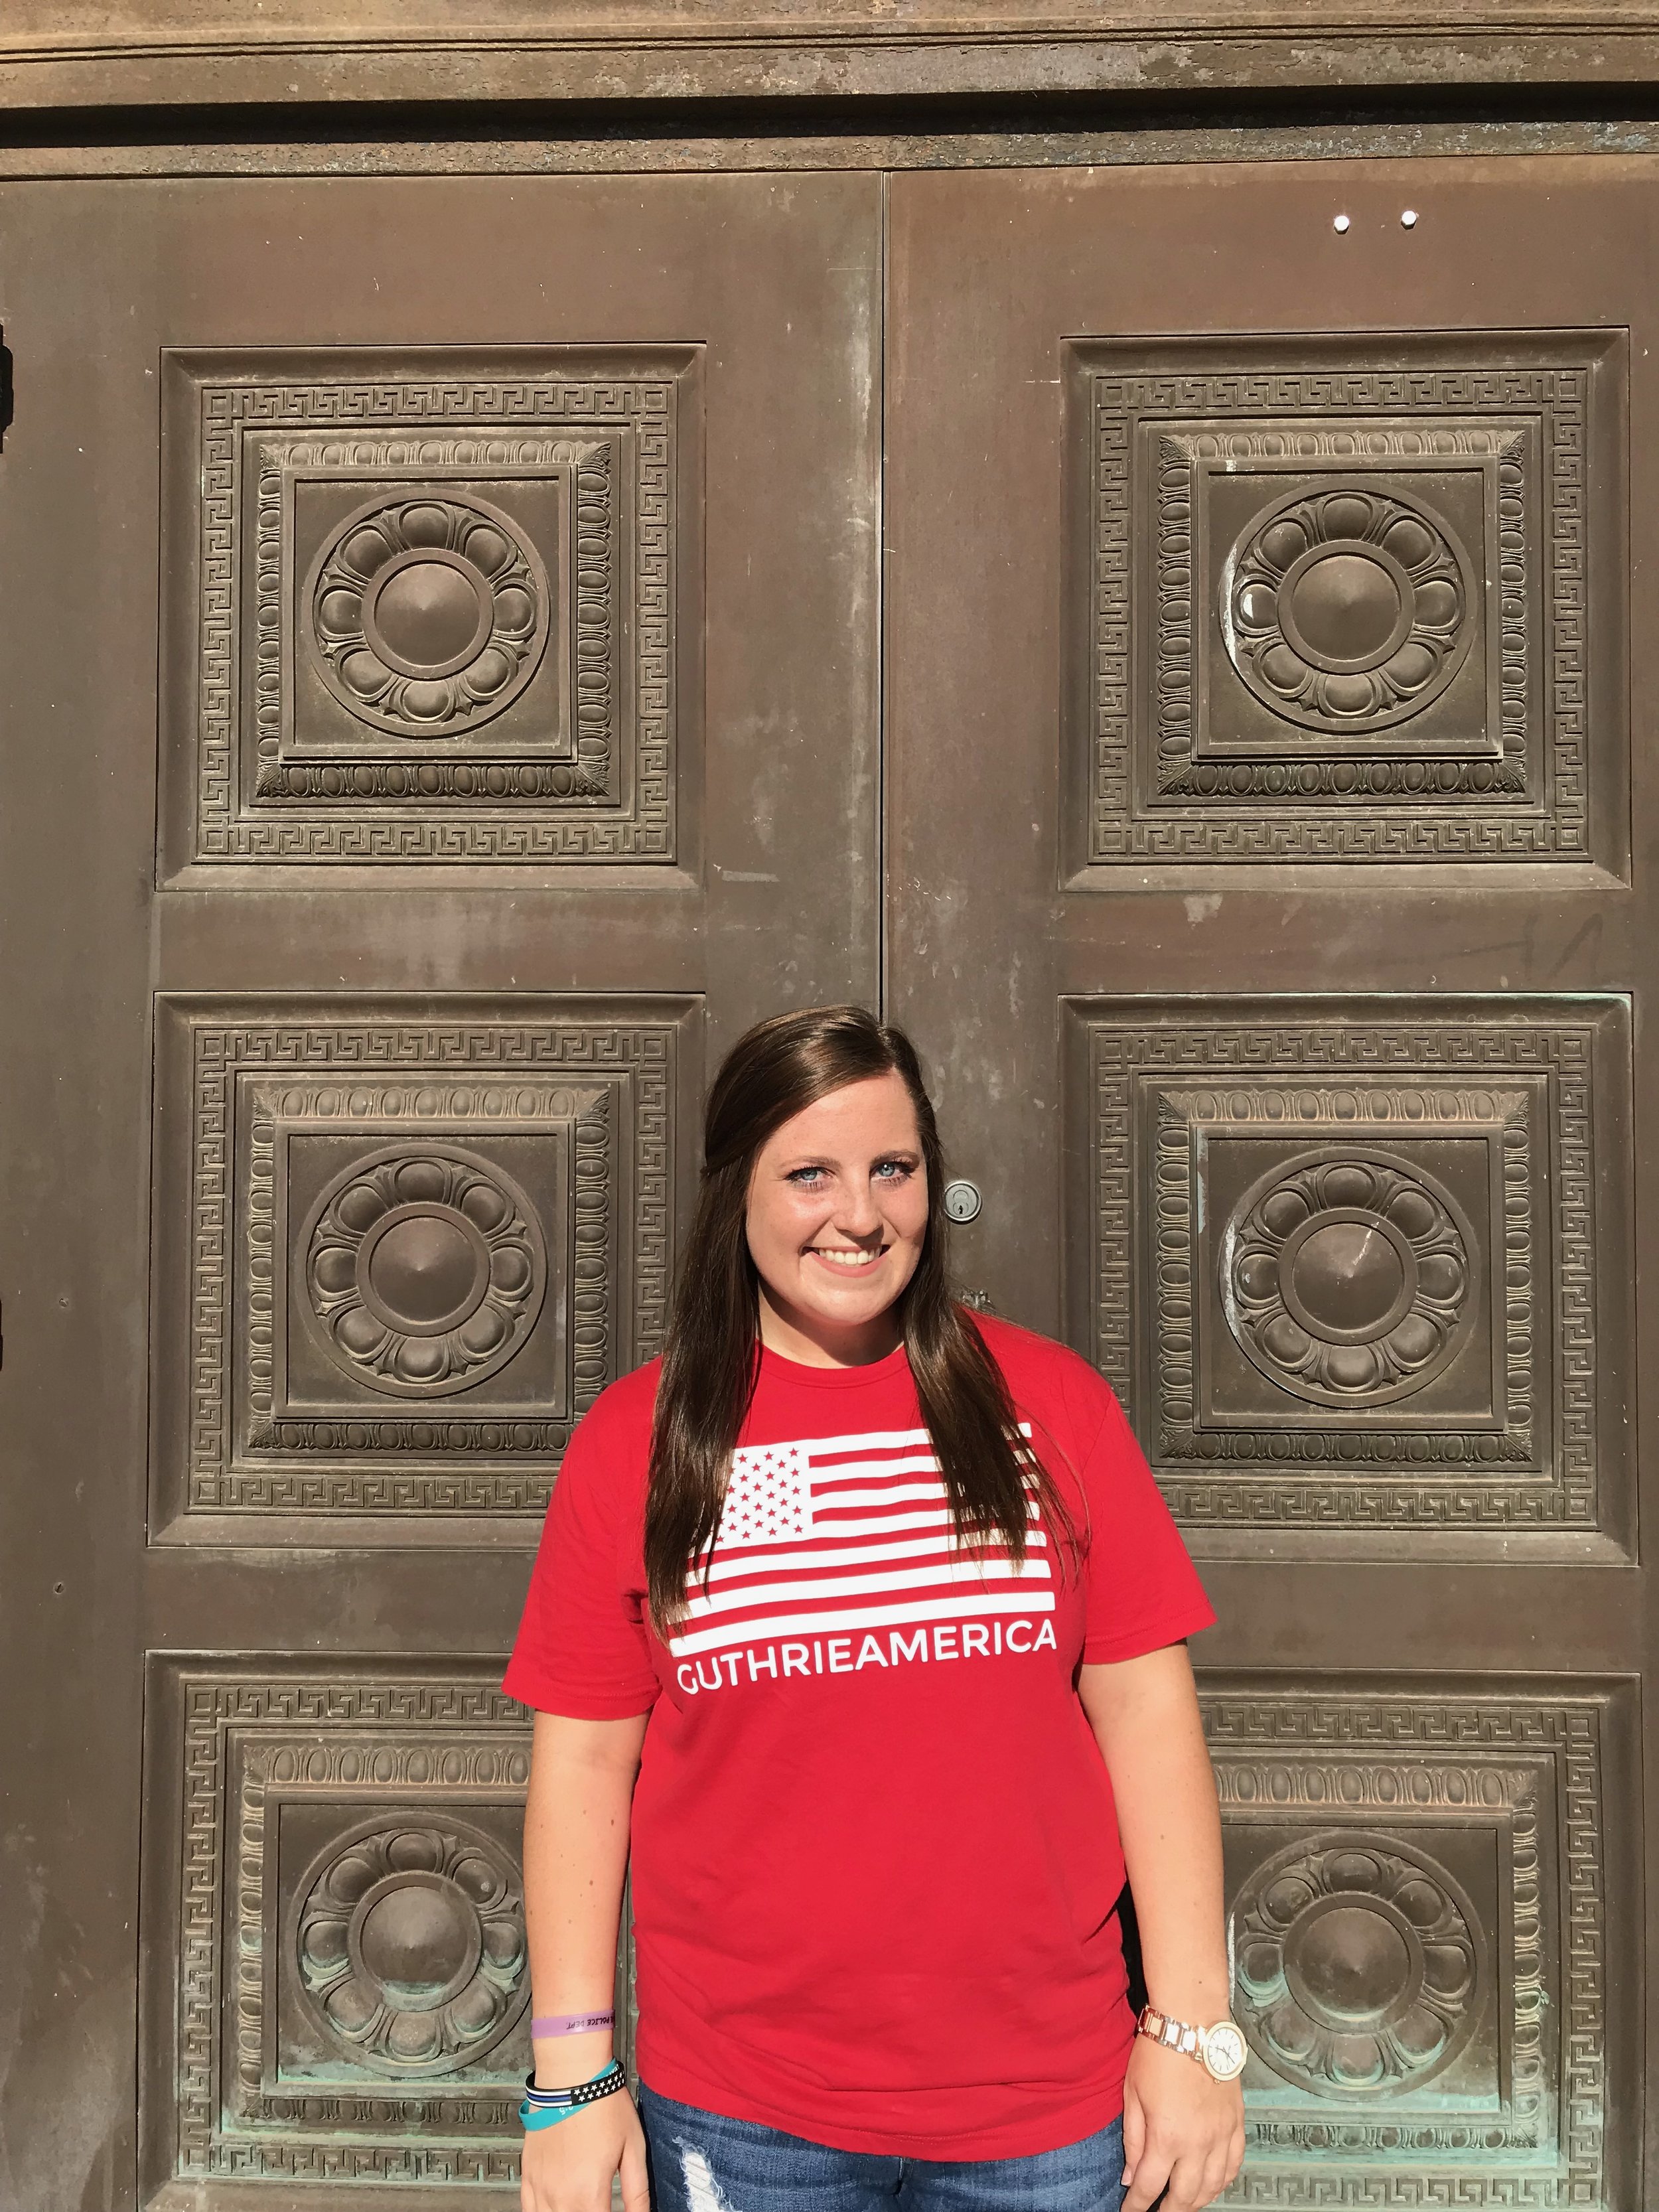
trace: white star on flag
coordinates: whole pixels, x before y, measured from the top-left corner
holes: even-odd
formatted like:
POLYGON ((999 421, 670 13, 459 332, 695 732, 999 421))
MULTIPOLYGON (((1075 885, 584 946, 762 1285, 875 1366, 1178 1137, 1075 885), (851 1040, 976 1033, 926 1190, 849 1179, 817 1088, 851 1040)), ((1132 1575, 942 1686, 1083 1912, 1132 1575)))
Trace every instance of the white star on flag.
POLYGON ((719 1529, 718 1543, 721 1551, 803 1538, 811 1534, 812 1527, 810 1460, 805 1448, 797 1442, 760 1447, 739 1447, 735 1450, 719 1529))

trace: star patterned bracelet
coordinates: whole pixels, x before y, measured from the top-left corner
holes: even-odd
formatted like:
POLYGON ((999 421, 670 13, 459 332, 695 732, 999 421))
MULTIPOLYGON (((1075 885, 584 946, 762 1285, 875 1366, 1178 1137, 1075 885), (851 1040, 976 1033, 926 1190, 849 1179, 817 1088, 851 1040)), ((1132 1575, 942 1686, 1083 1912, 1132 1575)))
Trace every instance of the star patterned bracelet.
POLYGON ((526 2077, 526 2095, 517 2115, 526 2131, 538 2131, 554 2126, 580 2109, 626 2087, 626 2075, 621 2065, 613 2059, 590 2080, 569 2088, 546 2090, 537 2088, 533 2072, 526 2077))

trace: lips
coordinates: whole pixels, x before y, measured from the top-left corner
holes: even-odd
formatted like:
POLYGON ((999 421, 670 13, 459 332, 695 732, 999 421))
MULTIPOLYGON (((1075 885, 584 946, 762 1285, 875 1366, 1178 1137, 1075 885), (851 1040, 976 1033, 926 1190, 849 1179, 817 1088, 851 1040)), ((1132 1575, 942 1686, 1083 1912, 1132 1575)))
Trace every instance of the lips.
POLYGON ((847 1273, 864 1271, 878 1263, 885 1256, 886 1246, 876 1251, 811 1247, 807 1249, 808 1255, 816 1258, 837 1272, 847 1273))

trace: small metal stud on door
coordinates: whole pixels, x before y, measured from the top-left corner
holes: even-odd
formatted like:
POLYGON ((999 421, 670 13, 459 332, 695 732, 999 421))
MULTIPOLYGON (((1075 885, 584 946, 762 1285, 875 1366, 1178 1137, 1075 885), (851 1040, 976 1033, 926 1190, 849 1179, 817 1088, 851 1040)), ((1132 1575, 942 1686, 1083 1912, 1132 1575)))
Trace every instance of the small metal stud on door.
POLYGON ((944 1206, 948 1218, 954 1223, 965 1224, 975 1218, 982 1208, 981 1194, 975 1184, 965 1180, 955 1180, 947 1185, 944 1193, 944 1206))

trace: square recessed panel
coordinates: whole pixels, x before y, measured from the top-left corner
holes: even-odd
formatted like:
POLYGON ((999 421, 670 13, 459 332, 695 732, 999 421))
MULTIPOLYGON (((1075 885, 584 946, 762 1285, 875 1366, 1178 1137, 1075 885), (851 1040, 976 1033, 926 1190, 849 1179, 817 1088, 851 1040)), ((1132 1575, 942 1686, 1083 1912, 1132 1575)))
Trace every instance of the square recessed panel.
POLYGON ((161 1007, 157 1348, 156 1496, 169 1537, 252 1538, 252 1516, 276 1516, 289 1541, 342 1516, 366 1516, 368 1540, 390 1540, 428 1517, 538 1516, 574 1424, 607 1383, 656 1349, 668 1288, 684 1001, 428 1002, 167 1000, 161 1007))
POLYGON ((1414 2106, 1432 2114, 1498 2120, 1512 2088, 1515 2034, 1493 1997, 1493 1936, 1512 1916, 1506 1818, 1529 1793, 1498 1780, 1501 1802, 1473 1808, 1453 1824, 1387 1814, 1376 1826, 1346 1814, 1323 1820, 1305 1803, 1290 1818, 1244 1819, 1230 1805, 1223 1853, 1236 1951, 1243 1954, 1235 2005, 1253 2033, 1248 2087, 1257 2106, 1318 2117, 1335 2102, 1360 2112, 1386 2100, 1394 2116, 1414 2106))
MULTIPOLYGON (((1194 1419, 1206 1426, 1288 1424, 1303 1429, 1364 1428, 1379 1415, 1412 1428, 1507 1426, 1510 1353, 1522 1361, 1545 1316, 1534 1296, 1512 1317, 1491 1295, 1486 1257, 1513 1188, 1504 1180, 1506 1133, 1527 1123, 1528 1093, 1517 1090, 1492 1099, 1491 1124, 1455 1135, 1443 1121, 1430 1136, 1413 1127, 1403 1148, 1376 1141, 1307 1143, 1231 1118, 1229 1101, 1214 1123, 1191 1122, 1193 1188, 1204 1193, 1194 1247, 1196 1279, 1218 1284, 1218 1303, 1200 1314, 1194 1419)), ((1533 1278, 1531 1211, 1515 1210, 1510 1244, 1514 1273, 1533 1278)), ((1295 1089, 1288 1103, 1310 1117, 1321 1103, 1312 1089, 1295 1089)), ((1201 1109, 1207 1094, 1180 1099, 1201 1109)))
MULTIPOLYGON (((1164 437, 1160 446, 1162 493, 1180 460, 1190 463, 1194 624, 1188 638, 1196 680, 1186 751, 1166 703, 1177 696, 1173 662, 1161 659, 1158 789, 1164 795, 1203 790, 1195 765, 1255 758, 1306 767, 1348 761, 1448 759, 1507 763, 1488 786, 1524 790, 1528 732, 1536 726, 1535 641, 1528 635, 1527 578, 1537 552, 1526 502, 1537 475, 1531 426, 1463 425, 1443 433, 1448 464, 1441 468, 1398 466, 1398 434, 1358 421, 1323 465, 1270 454, 1240 467, 1224 431, 1164 437), (1506 563, 1485 564, 1502 538, 1506 563)), ((1177 586, 1160 567, 1159 641, 1179 635, 1163 599, 1177 586)), ((1304 427, 1273 443, 1328 447, 1332 441, 1304 427)))
POLYGON ((1174 1510, 1197 1537, 1316 1528, 1362 1544, 1395 1530, 1516 1532, 1626 1541, 1630 1504, 1623 1396, 1628 1375, 1628 1011, 1623 1000, 1413 1001, 1072 1001, 1072 1101, 1091 1186, 1068 1218, 1091 1226, 1072 1266, 1074 1329, 1123 1399, 1174 1510))
MULTIPOLYGON (((258 1837, 237 1838, 237 1872, 263 1907, 257 1935, 264 1984, 258 2043, 258 2088, 238 2101, 247 2118, 294 2118, 294 2106, 273 2112, 272 2102, 316 2095, 323 2082, 403 2102, 424 2099, 438 2081, 514 2103, 531 2060, 520 1856, 524 1808, 518 1791, 429 1790, 424 1803, 404 1802, 384 1788, 319 1785, 306 1778, 311 1759, 283 1781, 266 1777, 258 1837)), ((356 1738, 355 1763, 371 1774, 392 1764, 383 1746, 356 1738)), ((486 1763, 488 1776, 525 1779, 521 1748, 486 1763)), ((251 2025, 244 2038, 250 2078, 256 2045, 251 2025)), ((331 1747, 335 1771, 348 1763, 343 1749, 331 1747)))
MULTIPOLYGON (((615 556, 585 564, 578 590, 572 460, 510 474, 442 472, 389 486, 384 476, 304 473, 260 453, 284 495, 268 526, 261 569, 283 580, 261 606, 262 627, 274 609, 279 639, 280 719, 276 748, 262 750, 258 784, 271 795, 297 796, 324 787, 306 765, 375 758, 386 765, 418 760, 461 764, 481 755, 563 767, 565 796, 574 790, 575 713, 571 679, 573 631, 580 627, 600 707, 615 695, 615 668, 591 650, 615 637, 615 556)), ((597 548, 612 539, 619 450, 615 440, 594 443, 581 475, 597 548)), ((587 796, 605 796, 615 764, 609 715, 589 715, 587 796)), ((249 716, 260 720, 259 667, 246 670, 249 716)))
MULTIPOLYGON (((500 1660, 312 1664, 157 1657, 149 1668, 145 1886, 145 2046, 151 2065, 144 2118, 146 2184, 210 2208, 258 2183, 283 2203, 297 2184, 418 2184, 451 2203, 444 2185, 514 2185, 522 2137, 515 2113, 531 2057, 520 1844, 531 1739, 528 1716, 498 1689, 500 1660)), ((619 2056, 632 2065, 632 1960, 624 1943, 618 1974, 619 2056)))
POLYGON ((1082 866, 1164 860, 1592 860, 1622 867, 1624 338, 1594 331, 1342 340, 1304 337, 1075 343, 1070 349, 1078 508, 1071 693, 1081 734, 1073 854, 1082 866))
POLYGON ((1400 1679, 1338 1686, 1291 1678, 1207 1675, 1200 1687, 1222 1805, 1228 1915, 1236 1963, 1234 2008, 1249 2045, 1245 2087, 1249 2200, 1291 2207, 1401 2193, 1401 2201, 1492 2204, 1606 2203, 1608 2050, 1609 1841, 1638 1812, 1612 1794, 1628 1773, 1629 1692, 1600 1685, 1527 1681, 1496 1687, 1400 1679))
MULTIPOLYGON (((572 1382, 568 1301, 576 1260, 570 1231, 574 1115, 535 1132, 422 1127, 416 1135, 390 1121, 366 1139, 284 1127, 272 1146, 272 1352, 270 1388, 249 1388, 262 1425, 320 1418, 352 1419, 386 1396, 412 1407, 456 1399, 507 1415, 568 1414, 572 1382)), ((594 1159, 609 1151, 603 1092, 584 1097, 594 1159)), ((608 1226, 593 1218, 583 1254, 607 1257, 608 1226)))
POLYGON ((699 587, 680 550, 696 545, 696 349, 647 347, 599 355, 576 350, 168 355, 165 367, 169 605, 164 659, 174 769, 188 784, 169 811, 181 862, 672 861, 676 858, 676 772, 683 750, 680 616, 696 628, 699 587))

